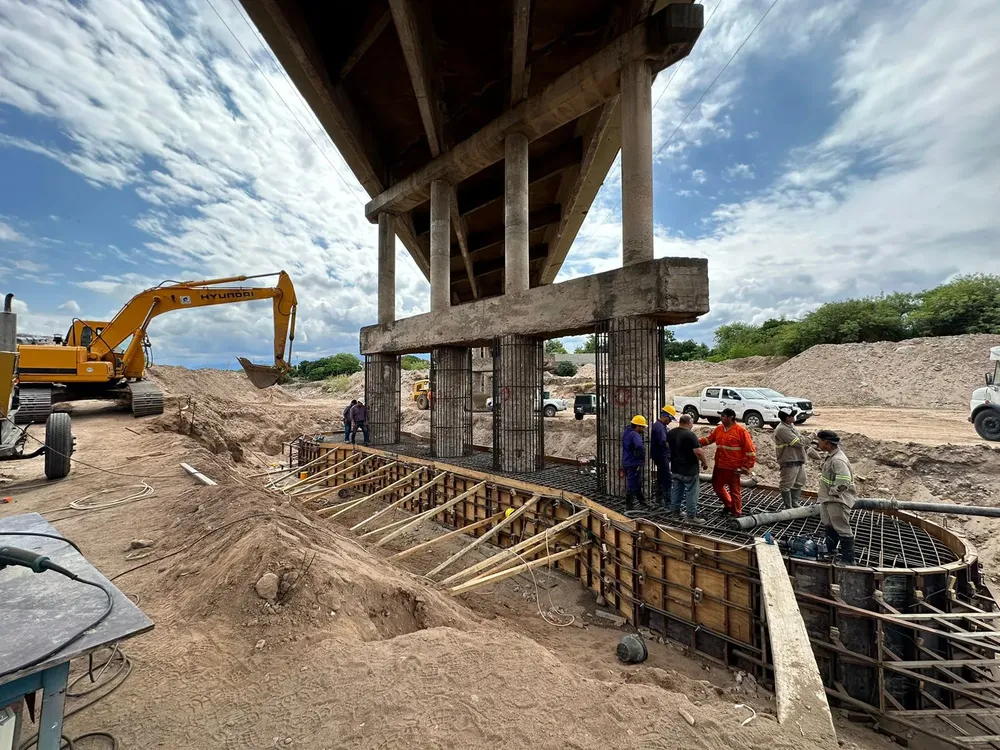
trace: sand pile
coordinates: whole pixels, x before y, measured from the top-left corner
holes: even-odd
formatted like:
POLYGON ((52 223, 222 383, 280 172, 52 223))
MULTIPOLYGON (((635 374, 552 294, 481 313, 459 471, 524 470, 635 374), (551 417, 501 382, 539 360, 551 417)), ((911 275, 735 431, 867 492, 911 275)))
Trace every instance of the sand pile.
POLYGON ((147 369, 149 378, 160 386, 168 397, 180 397, 190 395, 228 401, 238 401, 244 403, 285 403, 296 400, 296 397, 280 386, 263 389, 258 389, 251 383, 242 370, 228 370, 206 369, 191 370, 178 366, 156 365, 147 369))
POLYGON ((772 371, 787 360, 783 357, 759 357, 758 356, 717 362, 666 362, 667 393, 668 397, 675 395, 691 396, 699 394, 706 387, 714 385, 753 386, 763 385, 765 377, 772 371))
POLYGON ((926 406, 966 410, 973 389, 983 386, 983 373, 990 369, 989 348, 1000 344, 1000 335, 964 335, 867 344, 822 345, 813 347, 770 372, 762 383, 784 393, 807 396, 819 404, 887 406, 926 406))

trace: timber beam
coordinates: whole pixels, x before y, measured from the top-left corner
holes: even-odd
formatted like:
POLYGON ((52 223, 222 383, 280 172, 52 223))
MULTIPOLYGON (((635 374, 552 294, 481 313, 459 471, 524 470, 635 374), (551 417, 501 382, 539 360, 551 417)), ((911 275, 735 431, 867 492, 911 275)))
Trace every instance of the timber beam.
POLYGON ((668 6, 618 37, 602 50, 562 75, 540 92, 517 105, 447 152, 440 155, 412 175, 398 182, 371 200, 364 209, 370 221, 376 221, 378 213, 408 211, 429 200, 431 181, 442 179, 455 184, 502 159, 504 155, 504 140, 509 133, 519 132, 534 140, 572 121, 619 94, 619 71, 631 61, 646 60, 654 74, 688 55, 702 30, 704 17, 702 5, 668 4, 668 6))
POLYGON ((694 258, 662 258, 521 292, 482 299, 462 305, 394 321, 388 325, 369 326, 361 329, 360 348, 362 354, 423 352, 438 346, 487 346, 495 337, 510 334, 551 338, 592 332, 599 321, 617 317, 646 316, 671 325, 692 322, 709 311, 707 260, 694 258))

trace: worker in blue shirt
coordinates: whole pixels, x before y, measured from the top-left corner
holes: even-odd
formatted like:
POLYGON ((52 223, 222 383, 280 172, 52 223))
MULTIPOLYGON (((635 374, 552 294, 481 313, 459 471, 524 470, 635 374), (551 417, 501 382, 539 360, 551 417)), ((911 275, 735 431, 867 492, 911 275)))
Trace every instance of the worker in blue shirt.
POLYGON ((646 459, 643 433, 647 426, 647 421, 642 415, 636 415, 626 427, 622 436, 622 450, 621 465, 626 481, 626 495, 625 499, 626 513, 635 510, 635 500, 645 506, 642 474, 646 459))
POLYGON ((668 425, 676 419, 676 412, 673 406, 667 405, 661 409, 658 420, 651 427, 650 458, 657 470, 656 498, 659 504, 665 508, 669 508, 670 504, 671 481, 670 464, 670 451, 667 440, 668 425))

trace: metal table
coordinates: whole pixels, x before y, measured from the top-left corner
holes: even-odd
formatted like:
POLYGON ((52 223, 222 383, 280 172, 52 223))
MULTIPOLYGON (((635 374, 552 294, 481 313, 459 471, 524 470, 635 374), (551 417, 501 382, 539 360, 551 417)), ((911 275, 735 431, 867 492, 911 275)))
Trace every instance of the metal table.
MULTIPOLYGON (((61 741, 64 706, 71 660, 88 654, 101 647, 152 630, 153 622, 73 547, 64 542, 44 537, 4 535, 9 531, 60 534, 37 513, 0 518, 0 544, 18 547, 49 556, 51 560, 81 577, 107 586, 113 597, 113 608, 108 617, 81 637, 41 663, 0 678, 0 707, 19 701, 24 696, 42 689, 43 697, 39 721, 38 750, 58 750, 61 741)), ((106 596, 94 587, 81 584, 52 571, 37 574, 25 567, 9 567, 0 572, 0 675, 57 646, 102 612, 108 602, 106 596)))

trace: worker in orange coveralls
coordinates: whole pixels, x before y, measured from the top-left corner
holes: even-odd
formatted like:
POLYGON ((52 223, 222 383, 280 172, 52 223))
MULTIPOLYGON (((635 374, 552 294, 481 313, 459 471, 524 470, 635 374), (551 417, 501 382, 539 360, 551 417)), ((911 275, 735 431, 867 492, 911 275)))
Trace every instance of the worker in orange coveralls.
POLYGON ((752 470, 756 462, 756 450, 750 434, 746 427, 736 422, 736 415, 734 410, 727 408, 720 413, 720 423, 707 437, 699 439, 702 446, 715 443, 716 449, 712 479, 713 489, 728 511, 736 518, 742 515, 742 492, 741 477, 752 470))

